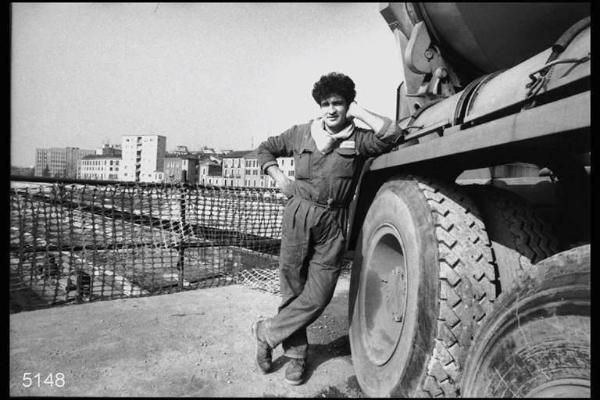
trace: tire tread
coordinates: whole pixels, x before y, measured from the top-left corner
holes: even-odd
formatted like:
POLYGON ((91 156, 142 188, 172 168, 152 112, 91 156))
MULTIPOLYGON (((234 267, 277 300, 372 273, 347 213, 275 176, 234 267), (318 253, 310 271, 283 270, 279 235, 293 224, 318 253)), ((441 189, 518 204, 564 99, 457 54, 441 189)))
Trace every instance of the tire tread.
POLYGON ((433 353, 429 360, 427 371, 417 395, 432 397, 456 397, 460 395, 458 385, 468 349, 477 328, 492 308, 495 297, 495 272, 493 255, 489 238, 476 206, 458 187, 418 177, 414 177, 430 209, 434 222, 437 239, 440 265, 440 313, 437 323, 437 337, 433 353))
POLYGON ((509 191, 491 186, 482 186, 474 185, 467 190, 473 195, 482 213, 488 229, 488 233, 493 242, 499 242, 504 251, 513 251, 518 265, 516 269, 507 260, 503 263, 501 254, 496 254, 496 262, 500 270, 500 281, 501 291, 511 291, 529 272, 533 265, 550 256, 559 252, 559 243, 551 225, 542 218, 535 209, 528 204, 526 200, 509 191), (504 271, 508 268, 513 268, 508 274, 504 271))

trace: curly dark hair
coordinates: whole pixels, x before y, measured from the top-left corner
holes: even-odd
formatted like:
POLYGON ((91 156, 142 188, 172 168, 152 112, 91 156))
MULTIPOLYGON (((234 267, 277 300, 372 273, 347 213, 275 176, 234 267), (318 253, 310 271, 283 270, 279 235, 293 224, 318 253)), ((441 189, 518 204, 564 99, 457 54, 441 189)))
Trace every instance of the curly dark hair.
POLYGON ((355 85, 351 78, 341 73, 331 72, 330 74, 324 75, 313 85, 312 96, 319 106, 323 99, 335 94, 342 96, 346 101, 348 105, 353 102, 356 96, 355 85))

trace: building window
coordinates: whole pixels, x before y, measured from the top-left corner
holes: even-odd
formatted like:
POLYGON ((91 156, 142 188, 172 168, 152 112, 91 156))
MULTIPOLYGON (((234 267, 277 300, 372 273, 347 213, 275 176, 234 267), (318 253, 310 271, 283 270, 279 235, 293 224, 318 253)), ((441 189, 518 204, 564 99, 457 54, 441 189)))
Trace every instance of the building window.
POLYGON ((294 171, 292 170, 290 171, 288 171, 288 176, 289 176, 293 177, 294 175, 294 171))

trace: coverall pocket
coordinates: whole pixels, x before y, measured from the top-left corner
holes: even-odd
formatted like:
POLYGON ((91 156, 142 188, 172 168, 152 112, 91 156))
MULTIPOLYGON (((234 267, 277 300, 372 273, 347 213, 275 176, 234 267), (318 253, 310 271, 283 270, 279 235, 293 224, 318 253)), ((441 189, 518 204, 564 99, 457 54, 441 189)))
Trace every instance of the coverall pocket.
POLYGON ((336 156, 335 154, 336 159, 334 163, 334 167, 333 174, 336 177, 348 178, 352 178, 354 173, 356 163, 357 155, 355 149, 345 148, 338 148, 335 150, 336 156))
POLYGON ((307 150, 304 150, 300 153, 295 154, 295 179, 310 179, 310 162, 311 152, 307 150))

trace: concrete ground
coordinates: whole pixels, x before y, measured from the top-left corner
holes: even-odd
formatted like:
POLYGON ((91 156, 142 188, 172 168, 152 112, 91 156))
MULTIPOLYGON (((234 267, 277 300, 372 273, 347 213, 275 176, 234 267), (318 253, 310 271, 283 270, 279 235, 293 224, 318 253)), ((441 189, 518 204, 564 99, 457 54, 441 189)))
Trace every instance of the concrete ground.
POLYGON ((320 318, 309 327, 308 336, 311 344, 306 383, 299 386, 290 386, 283 381, 287 361, 279 346, 274 353, 274 371, 266 375, 259 373, 254 363, 254 342, 250 334, 250 325, 256 318, 274 315, 280 300, 278 296, 239 285, 203 289, 168 295, 107 301, 10 314, 10 396, 154 396, 277 397, 363 397, 353 372, 348 339, 347 303, 349 280, 347 273, 341 275, 332 301, 320 318), (63 374, 64 380, 55 381, 58 373, 63 374))

